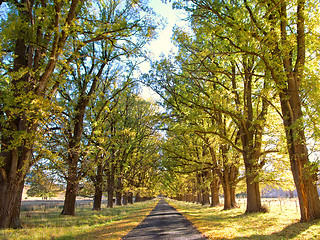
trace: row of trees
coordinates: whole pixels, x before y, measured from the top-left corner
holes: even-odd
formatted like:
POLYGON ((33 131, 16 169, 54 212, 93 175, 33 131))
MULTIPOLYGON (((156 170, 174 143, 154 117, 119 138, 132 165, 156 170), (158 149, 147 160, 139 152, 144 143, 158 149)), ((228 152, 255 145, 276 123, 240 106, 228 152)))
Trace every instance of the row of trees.
POLYGON ((288 169, 285 159, 274 159, 284 151, 280 147, 286 144, 294 183, 297 190, 300 205, 301 221, 309 221, 320 218, 320 203, 317 187, 318 162, 310 159, 307 138, 311 138, 312 145, 317 142, 318 108, 316 104, 320 99, 316 97, 319 83, 317 77, 318 53, 317 44, 319 40, 318 31, 318 9, 313 2, 302 0, 296 2, 282 1, 226 1, 206 0, 202 1, 176 1, 175 6, 187 11, 190 28, 186 30, 176 28, 172 39, 179 48, 177 56, 155 62, 152 71, 144 76, 145 82, 161 95, 167 110, 166 117, 171 119, 167 126, 169 143, 164 148, 170 163, 168 167, 179 173, 194 173, 193 180, 189 178, 187 183, 199 182, 198 186, 203 186, 201 179, 207 179, 206 189, 211 181, 212 188, 218 176, 222 185, 225 199, 225 210, 235 206, 235 187, 241 178, 245 178, 247 195, 247 212, 263 211, 260 196, 260 183, 273 175, 270 180, 280 182, 284 179, 284 175, 269 172, 282 166, 278 172, 285 173, 288 169), (281 120, 283 128, 278 127, 281 120))
POLYGON ((158 159, 158 150, 160 138, 153 128, 154 122, 152 116, 155 110, 154 105, 139 98, 134 77, 138 64, 145 58, 144 45, 155 36, 156 25, 153 12, 141 1, 81 1, 77 0, 67 1, 42 1, 19 0, 15 1, 0 1, 5 14, 1 20, 0 137, 1 141, 0 170, 0 228, 21 227, 19 216, 22 192, 26 176, 34 164, 40 162, 53 168, 66 180, 66 189, 65 202, 62 214, 69 215, 75 214, 75 201, 80 181, 86 178, 93 182, 95 187, 95 201, 94 209, 100 209, 102 192, 107 189, 111 208, 114 191, 118 197, 132 189, 145 187, 148 181, 154 180, 156 172, 153 167, 158 159))

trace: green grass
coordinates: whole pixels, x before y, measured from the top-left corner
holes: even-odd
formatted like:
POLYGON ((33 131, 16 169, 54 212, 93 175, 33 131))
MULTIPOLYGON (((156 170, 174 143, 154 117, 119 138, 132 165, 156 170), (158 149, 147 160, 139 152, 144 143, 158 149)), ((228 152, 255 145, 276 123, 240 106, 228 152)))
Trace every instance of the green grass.
MULTIPOLYGON (((240 208, 226 211, 222 211, 222 207, 211 208, 207 206, 202 206, 198 204, 168 200, 169 203, 175 207, 193 223, 202 232, 211 239, 233 239, 240 240, 253 239, 257 240, 304 239, 320 239, 320 221, 316 221, 309 223, 299 223, 300 214, 295 201, 275 200, 268 200, 264 202, 270 209, 269 213, 265 213, 244 214, 245 206, 244 202, 239 202, 240 208)), ((30 212, 26 211, 22 211, 21 216, 24 228, 17 230, 0 230, 0 240, 23 239, 54 239, 58 240, 67 239, 119 239, 140 223, 156 204, 158 200, 153 200, 126 206, 117 206, 112 209, 105 208, 98 212, 91 210, 91 207, 82 207, 77 209, 77 216, 60 216, 61 208, 46 209, 40 208, 30 212)))
POLYGON ((13 230, 14 229, 0 230, 0 240, 6 240, 17 239, 21 240, 52 239, 60 240, 65 239, 96 239, 119 239, 140 223, 156 204, 157 200, 156 199, 148 201, 125 206, 117 206, 111 209, 109 208, 105 208, 100 211, 92 211, 90 206, 78 208, 75 216, 60 216, 61 208, 41 209, 29 212, 25 211, 21 212, 21 219, 23 223, 23 229, 13 230))
POLYGON ((167 200, 171 205, 175 207, 195 225, 199 231, 211 239, 229 239, 244 240, 248 239, 261 240, 300 239, 320 239, 320 220, 309 223, 300 223, 299 221, 300 215, 296 205, 296 201, 288 201, 282 200, 280 204, 280 200, 266 200, 265 204, 269 207, 270 211, 269 213, 264 213, 244 214, 245 210, 245 204, 240 204, 240 208, 223 211, 221 206, 213 208, 192 203, 180 202, 173 200, 167 200))

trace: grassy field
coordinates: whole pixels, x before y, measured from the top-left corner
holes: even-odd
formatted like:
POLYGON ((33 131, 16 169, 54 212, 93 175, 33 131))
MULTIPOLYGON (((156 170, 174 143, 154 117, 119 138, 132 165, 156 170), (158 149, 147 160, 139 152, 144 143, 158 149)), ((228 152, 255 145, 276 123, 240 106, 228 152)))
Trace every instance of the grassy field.
POLYGON ((248 239, 261 240, 300 239, 320 239, 320 221, 316 221, 309 223, 299 223, 300 215, 296 200, 274 199, 267 199, 263 202, 270 209, 270 213, 264 213, 244 214, 245 210, 245 204, 244 200, 238 201, 240 207, 232 210, 222 211, 222 207, 209 208, 210 207, 192 203, 180 202, 173 200, 168 200, 169 203, 180 211, 185 216, 204 234, 211 239, 229 239, 244 240, 248 239))
POLYGON ((6 240, 17 239, 21 240, 52 239, 61 240, 70 239, 105 239, 119 239, 140 223, 156 204, 157 200, 156 199, 148 201, 125 206, 117 206, 111 209, 109 208, 105 208, 100 211, 91 211, 92 207, 89 206, 77 208, 77 216, 60 216, 61 209, 57 207, 55 208, 43 209, 40 207, 31 211, 22 211, 21 215, 21 219, 23 223, 23 229, 15 230, 0 230, 0 240, 6 240))

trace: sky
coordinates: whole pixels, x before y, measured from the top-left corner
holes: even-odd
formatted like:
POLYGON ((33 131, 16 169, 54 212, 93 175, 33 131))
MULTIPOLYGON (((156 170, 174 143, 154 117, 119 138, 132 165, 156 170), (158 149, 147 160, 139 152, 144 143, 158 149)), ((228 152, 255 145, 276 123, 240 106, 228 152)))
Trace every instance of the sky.
MULTIPOLYGON (((159 58, 161 54, 167 55, 171 52, 176 52, 177 48, 173 44, 171 40, 172 35, 173 31, 173 27, 176 25, 181 27, 187 24, 183 20, 183 15, 181 11, 172 9, 172 3, 168 1, 165 3, 161 0, 150 0, 149 5, 154 11, 158 15, 164 18, 166 22, 165 28, 158 31, 158 37, 149 44, 148 48, 151 52, 151 56, 155 59, 159 58)), ((142 91, 141 96, 145 99, 152 99, 156 101, 160 98, 157 94, 147 87, 142 86, 142 91)), ((149 68, 148 62, 144 64, 146 65, 141 66, 141 69, 147 72, 149 68)))

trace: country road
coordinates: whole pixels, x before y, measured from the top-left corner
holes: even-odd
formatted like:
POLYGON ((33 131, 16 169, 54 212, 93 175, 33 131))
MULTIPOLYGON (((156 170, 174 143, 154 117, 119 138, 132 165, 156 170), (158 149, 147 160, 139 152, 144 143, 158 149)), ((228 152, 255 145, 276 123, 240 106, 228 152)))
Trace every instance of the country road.
POLYGON ((139 225, 122 238, 124 240, 152 240, 150 239, 158 240, 162 239, 183 240, 203 240, 207 239, 193 226, 191 222, 187 219, 173 207, 168 204, 164 199, 160 199, 160 200, 153 210, 150 213, 139 225))

